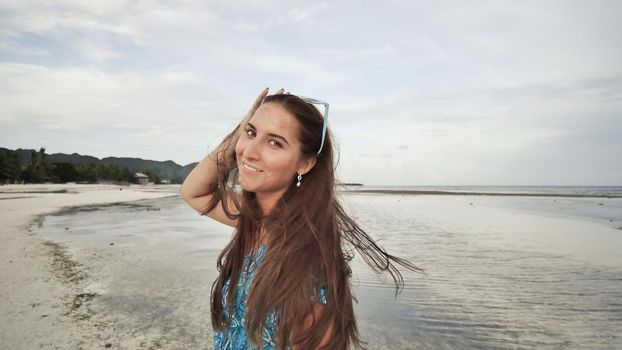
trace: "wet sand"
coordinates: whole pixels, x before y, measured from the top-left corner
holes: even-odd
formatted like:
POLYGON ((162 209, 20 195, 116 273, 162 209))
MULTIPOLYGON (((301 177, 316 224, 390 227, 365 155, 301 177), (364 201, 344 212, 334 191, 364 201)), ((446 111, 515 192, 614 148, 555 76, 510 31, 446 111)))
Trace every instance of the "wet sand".
POLYGON ((86 274, 79 263, 71 259, 65 246, 36 236, 30 230, 31 224, 43 215, 71 207, 128 202, 142 199, 175 196, 178 186, 158 186, 72 185, 45 184, 41 185, 5 185, 0 187, 0 219, 2 223, 0 253, 0 314, 3 321, 0 330, 1 347, 7 349, 90 349, 112 347, 115 343, 119 345, 114 330, 99 316, 90 312, 88 305, 94 294, 86 289, 86 274))

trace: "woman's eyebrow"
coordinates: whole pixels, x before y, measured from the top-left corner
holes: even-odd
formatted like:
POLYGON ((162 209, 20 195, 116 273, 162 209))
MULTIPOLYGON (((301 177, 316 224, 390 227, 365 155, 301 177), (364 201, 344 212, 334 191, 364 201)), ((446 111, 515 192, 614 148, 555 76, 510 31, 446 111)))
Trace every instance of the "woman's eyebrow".
MULTIPOLYGON (((277 134, 271 133, 269 133, 265 134, 271 137, 278 138, 282 140, 288 145, 289 145, 289 143, 286 138, 277 134)), ((246 124, 252 128, 252 129, 256 131, 257 129, 254 125, 249 122, 249 123, 246 124)))

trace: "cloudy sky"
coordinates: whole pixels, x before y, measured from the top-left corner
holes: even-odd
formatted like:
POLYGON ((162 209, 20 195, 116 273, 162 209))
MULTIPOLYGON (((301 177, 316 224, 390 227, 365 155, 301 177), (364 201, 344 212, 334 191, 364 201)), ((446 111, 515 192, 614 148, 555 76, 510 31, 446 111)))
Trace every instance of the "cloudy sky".
POLYGON ((340 148, 339 176, 344 181, 380 185, 622 185, 622 2, 618 1, 270 1, 98 1, 0 1, 0 146, 13 149, 46 147, 47 153, 78 153, 100 157, 112 156, 174 161, 182 165, 200 160, 239 121, 261 89, 267 86, 331 102, 330 124, 340 148))

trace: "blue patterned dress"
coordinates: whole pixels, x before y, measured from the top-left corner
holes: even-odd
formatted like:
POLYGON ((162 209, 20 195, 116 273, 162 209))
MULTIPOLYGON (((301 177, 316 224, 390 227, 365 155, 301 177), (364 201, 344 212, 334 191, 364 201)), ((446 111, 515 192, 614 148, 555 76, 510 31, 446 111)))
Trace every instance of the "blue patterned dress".
MULTIPOLYGON (((251 253, 245 257, 245 262, 237 286, 237 297, 233 316, 227 312, 226 301, 227 291, 229 287, 229 281, 227 281, 223 287, 223 296, 224 318, 226 322, 231 317, 231 324, 230 328, 214 333, 214 346, 215 350, 255 350, 259 348, 251 344, 247 337, 245 326, 245 312, 249 290, 257 269, 261 264, 263 260, 266 246, 262 243, 256 251, 251 253)), ((273 310, 267 317, 262 334, 263 350, 272 350, 276 349, 276 326, 277 316, 273 310)), ((325 287, 320 288, 320 302, 326 304, 325 287)))

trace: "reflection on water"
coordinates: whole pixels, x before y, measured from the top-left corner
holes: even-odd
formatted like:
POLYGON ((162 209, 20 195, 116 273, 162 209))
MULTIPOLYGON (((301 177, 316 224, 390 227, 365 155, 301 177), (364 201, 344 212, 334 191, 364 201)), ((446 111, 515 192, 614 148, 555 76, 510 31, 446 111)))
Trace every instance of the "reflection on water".
MULTIPOLYGON (((376 275, 358 259, 353 262, 355 291, 359 302, 356 307, 360 330, 370 349, 555 348, 615 348, 621 346, 622 302, 622 232, 613 228, 621 222, 622 200, 608 200, 606 206, 591 206, 593 199, 565 199, 559 209, 551 198, 507 198, 485 197, 376 195, 351 194, 344 197, 347 205, 363 226, 391 253, 407 259, 426 270, 426 276, 402 270, 406 284, 396 301, 390 277, 376 275)), ((44 217, 38 232, 46 238, 68 243, 74 256, 87 267, 99 297, 95 299, 100 312, 112 315, 137 333, 159 332, 176 344, 190 348, 211 348, 211 325, 209 317, 209 290, 216 275, 215 262, 217 255, 231 237, 231 229, 198 215, 177 197, 70 211, 44 217)))
MULTIPOLYGON (((362 223, 380 238, 387 249, 414 262, 426 270, 426 278, 405 270, 404 276, 408 284, 397 300, 402 309, 393 307, 383 313, 382 308, 370 310, 360 307, 357 312, 368 317, 368 322, 361 326, 366 334, 390 326, 410 329, 411 347, 454 348, 611 348, 622 343, 619 337, 622 314, 622 234, 604 224, 585 223, 566 218, 535 216, 535 212, 553 211, 550 199, 521 198, 518 204, 507 198, 484 197, 480 198, 424 196, 350 196, 348 200, 362 223), (585 248, 581 255, 575 247, 597 245, 597 252, 585 248), (388 324, 391 313, 395 313, 395 319, 388 324), (566 239, 575 240, 571 245, 566 239)), ((360 306, 366 303, 368 294, 377 295, 370 301, 385 306, 391 305, 391 295, 381 288, 371 288, 378 285, 378 278, 367 269, 358 267, 360 306)), ((621 200, 609 203, 622 213, 621 200)), ((585 206, 584 199, 573 199, 578 207, 585 206)))

